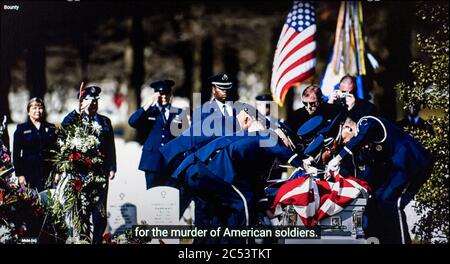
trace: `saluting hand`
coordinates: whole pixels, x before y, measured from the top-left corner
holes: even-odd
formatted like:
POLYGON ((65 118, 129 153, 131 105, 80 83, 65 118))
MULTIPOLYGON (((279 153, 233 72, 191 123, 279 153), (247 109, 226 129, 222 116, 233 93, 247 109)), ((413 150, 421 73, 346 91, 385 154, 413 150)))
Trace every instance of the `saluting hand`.
POLYGON ((87 110, 92 102, 92 100, 81 100, 80 103, 79 108, 80 114, 86 111, 87 113, 87 110))
POLYGON ((147 111, 149 107, 156 105, 160 96, 160 93, 159 92, 155 92, 149 99, 148 101, 143 107, 144 110, 147 111))

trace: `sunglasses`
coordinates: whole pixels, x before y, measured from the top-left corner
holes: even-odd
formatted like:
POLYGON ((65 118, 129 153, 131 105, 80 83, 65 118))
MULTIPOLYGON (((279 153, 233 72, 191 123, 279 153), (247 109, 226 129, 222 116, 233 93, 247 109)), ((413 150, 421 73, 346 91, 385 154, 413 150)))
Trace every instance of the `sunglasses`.
POLYGON ((317 101, 313 101, 315 102, 304 102, 302 103, 306 106, 317 106, 319 102, 317 101))

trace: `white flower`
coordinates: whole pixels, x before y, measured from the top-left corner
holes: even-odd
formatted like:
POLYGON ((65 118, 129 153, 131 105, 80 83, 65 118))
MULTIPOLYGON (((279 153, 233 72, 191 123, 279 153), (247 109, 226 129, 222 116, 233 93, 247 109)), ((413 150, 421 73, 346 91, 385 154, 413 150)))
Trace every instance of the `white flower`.
POLYGON ((91 149, 98 146, 100 143, 100 142, 97 137, 93 135, 89 135, 86 140, 86 145, 91 149))
POLYGON ((63 147, 64 147, 65 143, 61 138, 58 138, 57 141, 58 146, 63 147))
POLYGON ((68 244, 80 244, 80 238, 78 236, 74 236, 72 237, 68 237, 65 243, 68 244))
POLYGON ((11 230, 7 227, 3 225, 1 225, 0 228, 0 244, 5 244, 11 240, 12 239, 11 234, 11 230))
POLYGON ((94 121, 93 123, 92 121, 92 128, 94 132, 96 135, 100 135, 101 131, 102 131, 102 127, 101 126, 98 122, 94 121))
POLYGON ((84 145, 83 145, 81 149, 82 154, 83 153, 86 153, 88 149, 88 146, 84 145))
POLYGON ((73 137, 71 141, 70 139, 70 149, 75 149, 73 148, 80 149, 81 149, 82 143, 83 143, 81 139, 78 137, 74 137, 74 139, 73 137))

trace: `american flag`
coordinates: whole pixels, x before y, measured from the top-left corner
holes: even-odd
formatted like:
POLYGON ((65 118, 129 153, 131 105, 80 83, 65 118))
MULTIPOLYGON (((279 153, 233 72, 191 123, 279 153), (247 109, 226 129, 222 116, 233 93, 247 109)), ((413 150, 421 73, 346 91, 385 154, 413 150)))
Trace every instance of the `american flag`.
POLYGON ((273 63, 271 83, 271 91, 274 99, 278 104, 282 106, 287 92, 294 84, 304 82, 313 76, 315 72, 316 59, 315 52, 316 48, 315 35, 316 30, 315 19, 315 13, 313 4, 308 1, 294 1, 293 7, 288 15, 277 44, 273 63))
POLYGON ((280 215, 283 211, 283 205, 292 205, 302 222, 305 226, 311 228, 317 225, 321 220, 340 212, 355 199, 361 195, 367 198, 369 187, 366 182, 353 177, 343 177, 337 173, 333 175, 334 182, 320 180, 316 180, 311 177, 307 176, 291 180, 281 186, 277 193, 272 207, 275 215, 280 215))

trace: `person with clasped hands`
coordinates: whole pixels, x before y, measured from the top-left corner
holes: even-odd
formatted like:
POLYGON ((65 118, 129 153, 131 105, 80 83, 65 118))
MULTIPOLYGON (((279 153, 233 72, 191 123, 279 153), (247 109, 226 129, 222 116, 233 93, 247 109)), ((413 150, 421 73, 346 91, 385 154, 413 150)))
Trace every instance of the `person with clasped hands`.
POLYGON ((40 98, 35 97, 30 100, 27 106, 28 118, 27 122, 18 125, 14 134, 13 149, 13 162, 20 187, 28 186, 34 188, 42 192, 45 188, 45 183, 53 167, 51 161, 52 154, 51 150, 56 148, 56 128, 54 124, 46 122, 45 117, 45 106, 44 101, 40 98))

